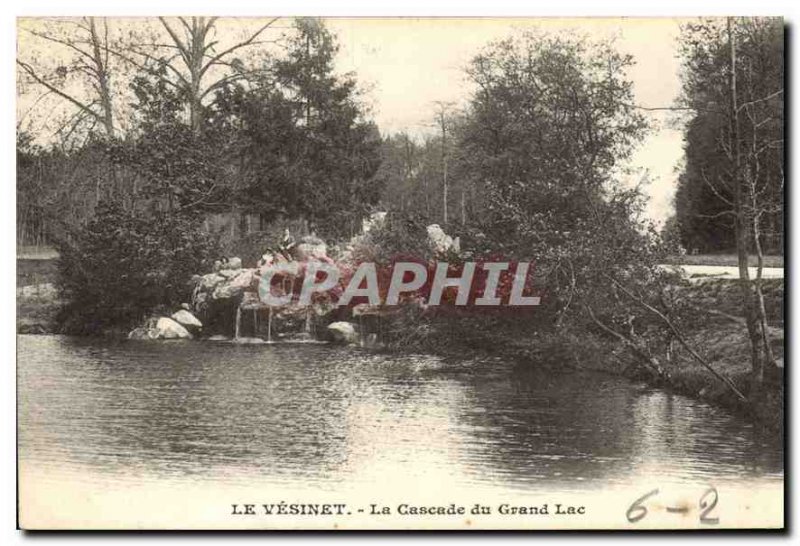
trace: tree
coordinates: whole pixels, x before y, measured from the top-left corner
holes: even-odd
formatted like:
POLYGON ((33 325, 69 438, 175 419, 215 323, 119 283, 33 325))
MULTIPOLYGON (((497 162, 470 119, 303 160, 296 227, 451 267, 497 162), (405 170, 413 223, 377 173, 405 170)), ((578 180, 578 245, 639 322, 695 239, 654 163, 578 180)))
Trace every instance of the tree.
POLYGON ((236 135, 232 127, 204 120, 202 131, 198 133, 182 115, 184 103, 179 91, 168 84, 164 76, 165 67, 161 67, 159 73, 137 76, 132 85, 136 98, 133 106, 138 118, 137 126, 124 142, 119 142, 113 149, 113 160, 136 173, 139 182, 136 197, 154 200, 154 204, 179 213, 197 213, 229 210, 232 200, 229 194, 229 182, 233 175, 231 154, 236 135))
POLYGON ((467 73, 476 86, 460 145, 465 164, 492 198, 494 205, 488 212, 508 237, 524 235, 526 230, 571 230, 577 220, 589 217, 602 198, 606 184, 629 155, 633 146, 642 135, 645 125, 642 116, 634 109, 630 82, 623 79, 622 73, 632 62, 631 57, 619 55, 608 43, 593 44, 584 39, 525 34, 520 37, 495 43, 472 61, 467 73), (517 224, 519 214, 527 220, 517 224))
MULTIPOLYGON (((686 194, 699 193, 692 188, 704 184, 711 193, 704 208, 714 207, 714 217, 726 217, 733 236, 738 260, 743 312, 750 340, 754 392, 758 392, 763 381, 765 369, 774 365, 762 289, 762 274, 765 247, 779 250, 782 237, 783 186, 784 182, 783 157, 783 28, 781 19, 771 18, 727 19, 724 23, 719 20, 708 20, 685 26, 683 38, 684 74, 683 102, 695 112, 687 136, 687 163, 680 190, 686 194), (749 252, 757 255, 755 279, 751 280, 749 269, 749 252), (703 126, 704 138, 700 139, 691 130, 703 126)), ((689 225, 681 225, 685 232, 694 229, 684 200, 677 200, 679 217, 689 225)))
POLYGON ((406 131, 383 138, 381 146, 381 164, 375 176, 383 181, 384 189, 381 196, 381 203, 384 208, 404 212, 408 210, 427 211, 426 201, 428 197, 420 185, 419 178, 422 157, 422 151, 416 141, 406 131))
MULTIPOLYGON (((702 20, 685 27, 682 42, 684 88, 681 105, 693 113, 688 121, 685 139, 686 160, 676 197, 676 208, 685 245, 709 251, 736 250, 733 207, 735 195, 732 164, 734 149, 730 148, 729 136, 734 117, 730 115, 730 78, 731 55, 725 24, 719 20, 702 20)), ((757 146, 759 199, 763 207, 760 219, 761 243, 765 251, 781 253, 782 249, 783 217, 782 185, 783 139, 782 131, 783 31, 780 19, 739 19, 732 25, 737 61, 737 96, 743 153, 752 155, 754 142, 757 146)), ((748 251, 756 252, 752 245, 748 251)))
POLYGON ((173 20, 159 16, 158 20, 166 35, 162 37, 157 34, 147 39, 141 37, 112 50, 115 55, 139 69, 160 75, 184 102, 188 111, 189 124, 194 134, 202 132, 208 100, 226 84, 252 77, 252 72, 237 55, 242 49, 274 42, 260 39, 263 35, 279 18, 273 18, 259 24, 258 28, 239 41, 223 47, 214 36, 219 17, 179 17, 173 20))
POLYGON ((436 114, 437 122, 441 131, 440 139, 442 172, 442 223, 448 224, 448 145, 447 132, 448 110, 453 104, 440 101, 436 103, 437 110, 436 114))
POLYGON ((47 54, 48 48, 36 59, 41 66, 36 67, 34 62, 17 58, 17 66, 22 70, 22 75, 69 103, 76 111, 64 128, 69 135, 75 132, 78 126, 87 121, 93 125, 98 123, 102 126, 107 137, 113 138, 115 134, 114 98, 111 83, 113 67, 109 55, 109 27, 107 19, 101 19, 100 25, 93 16, 77 19, 52 20, 47 27, 20 25, 21 31, 59 50, 55 55, 47 54))
POLYGON ((380 180, 374 176, 380 163, 380 136, 376 126, 368 120, 358 101, 357 83, 351 75, 339 76, 334 73, 333 60, 338 49, 333 35, 317 19, 297 19, 293 33, 289 36, 286 56, 276 61, 269 80, 275 85, 265 84, 246 89, 237 83, 218 95, 220 119, 230 116, 230 122, 242 129, 240 148, 242 187, 238 195, 240 206, 248 211, 306 219, 327 235, 353 235, 360 227, 360 220, 380 198, 380 180))
POLYGON ((656 266, 664 259, 666 250, 652 224, 643 219, 644 198, 640 187, 626 188, 616 180, 647 128, 644 119, 634 106, 632 84, 624 75, 633 58, 616 53, 611 43, 596 43, 577 36, 525 34, 493 44, 471 62, 468 72, 476 87, 459 134, 458 149, 462 168, 474 176, 472 183, 483 195, 483 209, 474 225, 480 232, 467 241, 474 253, 483 249, 502 254, 505 259, 531 261, 535 264, 534 284, 544 295, 536 324, 540 331, 548 321, 557 334, 583 339, 592 334, 604 335, 628 348, 650 372, 665 380, 670 374, 664 358, 658 355, 674 338, 684 345, 692 356, 741 396, 741 392, 728 380, 715 372, 689 344, 672 319, 663 295, 668 282, 667 274, 656 266))

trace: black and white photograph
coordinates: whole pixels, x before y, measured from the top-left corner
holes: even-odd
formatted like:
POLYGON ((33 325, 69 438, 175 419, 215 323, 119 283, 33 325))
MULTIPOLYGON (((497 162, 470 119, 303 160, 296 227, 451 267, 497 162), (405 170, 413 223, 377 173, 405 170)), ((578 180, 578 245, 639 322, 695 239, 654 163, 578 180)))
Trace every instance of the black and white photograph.
POLYGON ((784 529, 785 375, 785 49, 789 45, 787 20, 779 16, 587 17, 383 17, 167 15, 20 16, 16 18, 16 432, 17 528, 24 530, 677 530, 784 529))

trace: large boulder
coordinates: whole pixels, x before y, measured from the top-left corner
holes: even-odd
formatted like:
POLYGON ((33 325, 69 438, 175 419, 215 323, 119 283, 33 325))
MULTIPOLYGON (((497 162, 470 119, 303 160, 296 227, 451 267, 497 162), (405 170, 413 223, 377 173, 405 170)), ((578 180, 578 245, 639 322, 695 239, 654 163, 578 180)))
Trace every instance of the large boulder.
POLYGON ((327 326, 327 329, 334 341, 341 343, 356 343, 358 340, 358 334, 353 324, 345 321, 340 321, 338 322, 334 322, 327 326))
POLYGON ((456 253, 460 252, 460 240, 458 237, 454 239, 446 234, 442 228, 437 224, 432 224, 427 226, 428 242, 431 249, 440 254, 444 254, 451 251, 456 253))
POLYGON ((178 339, 191 339, 192 336, 187 329, 175 320, 167 317, 155 317, 147 320, 144 325, 131 331, 128 336, 129 339, 136 340, 178 339))
POLYGON ((175 313, 171 317, 172 319, 188 329, 193 328, 202 328, 202 324, 192 313, 185 309, 181 309, 175 313))
POLYGON ((158 339, 191 339, 192 337, 187 329, 176 321, 170 318, 164 317, 160 317, 156 323, 155 328, 158 339))

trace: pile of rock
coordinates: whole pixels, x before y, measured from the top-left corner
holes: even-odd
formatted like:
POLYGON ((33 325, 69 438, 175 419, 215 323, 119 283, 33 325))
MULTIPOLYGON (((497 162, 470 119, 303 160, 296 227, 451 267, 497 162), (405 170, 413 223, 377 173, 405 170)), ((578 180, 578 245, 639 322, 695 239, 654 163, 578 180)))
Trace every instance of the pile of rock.
POLYGON ((144 340, 192 339, 193 335, 192 332, 197 333, 202 329, 202 323, 187 309, 188 305, 184 304, 185 307, 175 312, 169 317, 152 317, 147 320, 144 325, 131 331, 128 336, 129 339, 144 340))
POLYGON ((195 283, 192 299, 192 309, 198 314, 203 314, 208 308, 211 301, 240 297, 245 292, 253 292, 257 291, 260 274, 259 268, 241 268, 241 258, 231 258, 227 263, 217 262, 215 266, 215 271, 202 276, 196 275, 193 279, 195 283))

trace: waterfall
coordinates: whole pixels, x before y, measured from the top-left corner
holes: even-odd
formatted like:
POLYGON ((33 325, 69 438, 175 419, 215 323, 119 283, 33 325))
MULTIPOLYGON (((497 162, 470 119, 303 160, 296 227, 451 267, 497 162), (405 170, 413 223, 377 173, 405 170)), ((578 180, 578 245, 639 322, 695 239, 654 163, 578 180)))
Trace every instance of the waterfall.
POLYGON ((271 329, 272 327, 272 306, 268 307, 268 337, 267 339, 268 343, 272 343, 271 329))
POLYGON ((235 323, 235 335, 234 339, 238 340, 240 336, 241 316, 241 307, 237 306, 236 316, 235 323))

